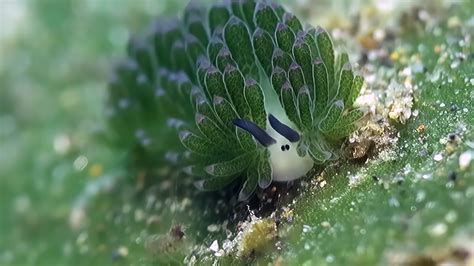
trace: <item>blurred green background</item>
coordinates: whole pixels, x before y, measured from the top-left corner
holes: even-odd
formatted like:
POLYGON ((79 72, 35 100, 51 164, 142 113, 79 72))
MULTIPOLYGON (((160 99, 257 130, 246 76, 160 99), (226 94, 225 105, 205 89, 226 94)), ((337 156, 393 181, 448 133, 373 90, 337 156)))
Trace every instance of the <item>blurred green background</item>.
MULTIPOLYGON (((136 221, 146 198, 130 204, 122 192, 101 193, 112 186, 115 177, 124 175, 120 152, 104 144, 100 136, 106 128, 103 112, 107 81, 111 65, 125 54, 125 47, 131 32, 139 32, 156 15, 174 16, 188 1, 120 0, 90 0, 78 1, 42 0, 0 0, 0 265, 105 265, 109 264, 142 265, 160 262, 180 264, 182 257, 151 254, 144 250, 140 236, 144 224, 120 222, 108 217, 110 209, 119 209, 136 221), (83 205, 92 200, 94 207, 84 225, 83 205), (115 259, 121 256, 129 256, 127 260, 115 259)), ((452 236, 470 232, 472 237, 474 184, 471 165, 468 171, 458 174, 462 184, 446 188, 446 179, 452 171, 458 172, 458 160, 461 153, 473 149, 472 122, 473 85, 472 42, 464 48, 454 45, 450 53, 463 52, 469 57, 456 69, 450 69, 451 62, 445 62, 447 76, 430 83, 428 77, 439 65, 434 49, 439 44, 453 44, 444 33, 472 36, 474 20, 471 1, 433 1, 427 4, 444 32, 434 37, 427 32, 411 32, 396 44, 407 49, 407 56, 417 54, 426 66, 428 73, 415 75, 414 80, 421 83, 416 103, 421 115, 405 125, 397 125, 402 140, 395 151, 401 156, 397 163, 386 162, 368 166, 363 175, 370 177, 357 189, 347 190, 347 172, 355 174, 364 167, 345 163, 339 172, 330 169, 335 179, 328 182, 335 189, 303 194, 295 206, 297 222, 289 231, 288 245, 283 256, 293 263, 313 265, 330 264, 340 256, 343 262, 354 261, 362 266, 382 261, 387 248, 413 244, 413 249, 423 253, 430 242, 441 244, 449 242, 452 236), (458 127, 460 122, 466 125, 463 142, 453 156, 438 164, 421 158, 410 151, 425 148, 432 154, 443 149, 438 140, 458 127), (435 182, 410 182, 402 189, 379 190, 373 186, 370 176, 377 175, 392 178, 401 173, 408 163, 413 167, 408 177, 419 174, 434 175, 435 182), (443 237, 432 237, 425 228, 438 225, 450 213, 456 213, 456 222, 443 237), (439 110, 439 99, 469 110, 456 116, 449 116, 439 110), (416 130, 421 123, 430 127, 427 144, 420 144, 416 130), (322 232, 320 224, 328 219, 339 225, 333 233, 322 232), (373 224, 373 230, 363 227, 370 215, 387 217, 373 224), (445 29, 453 17, 461 24, 461 30, 445 29), (323 207, 342 194, 348 196, 328 209, 323 207), (377 202, 401 203, 400 209, 392 210, 386 204, 380 207, 377 202), (303 225, 314 226, 317 230, 301 236, 303 225), (347 211, 347 205, 361 204, 356 209, 360 215, 347 211), (420 190, 433 199, 419 203, 420 190), (399 224, 412 222, 412 217, 416 223, 406 231, 399 224), (360 253, 356 240, 363 242, 367 248, 360 253), (413 205, 421 212, 413 215, 413 205), (454 79, 450 84, 442 83, 449 78, 454 79), (403 193, 411 195, 402 201, 403 193), (452 2, 460 3, 452 8, 452 2)), ((375 1, 298 1, 290 5, 313 21, 328 26, 345 24, 347 20, 340 22, 353 7, 373 6, 375 1)), ((401 9, 409 9, 413 4, 409 1, 381 1, 401 9)), ((209 246, 215 236, 193 237, 191 232, 190 239, 202 239, 202 246, 209 246)), ((164 222, 156 232, 167 232, 171 222, 164 222)), ((270 253, 265 259, 276 262, 281 253, 270 253)), ((389 68, 400 70, 407 64, 399 63, 389 68)), ((211 260, 202 260, 207 265, 211 260)))
POLYGON ((71 1, 53 0, 0 0, 0 265, 49 265, 82 264, 72 255, 76 254, 76 237, 68 221, 72 207, 88 182, 103 177, 105 171, 110 172, 110 164, 116 162, 116 154, 97 140, 95 133, 102 130, 105 125, 103 114, 105 90, 112 63, 123 56, 130 32, 137 32, 149 22, 152 16, 163 14, 173 15, 185 5, 185 1, 160 1, 144 0, 132 1, 110 0, 71 1))

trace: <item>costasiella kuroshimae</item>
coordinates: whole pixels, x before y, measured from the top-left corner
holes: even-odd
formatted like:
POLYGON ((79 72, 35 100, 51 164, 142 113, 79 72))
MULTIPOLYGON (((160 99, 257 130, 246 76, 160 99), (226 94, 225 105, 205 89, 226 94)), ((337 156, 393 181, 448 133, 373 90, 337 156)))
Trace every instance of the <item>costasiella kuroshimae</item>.
POLYGON ((208 8, 192 4, 187 7, 181 19, 158 19, 142 34, 131 39, 128 48, 128 58, 116 67, 108 90, 107 113, 111 127, 120 144, 126 149, 135 150, 138 163, 151 168, 166 163, 180 168, 184 174, 194 177, 196 187, 202 190, 218 190, 238 181, 241 185, 239 199, 243 201, 248 199, 258 187, 264 189, 274 181, 287 181, 301 178, 316 164, 322 165, 328 161, 337 159, 341 143, 355 128, 355 123, 364 114, 353 106, 364 80, 353 72, 346 53, 335 55, 330 35, 320 27, 304 26, 299 19, 278 4, 265 1, 237 0, 214 4, 208 8))

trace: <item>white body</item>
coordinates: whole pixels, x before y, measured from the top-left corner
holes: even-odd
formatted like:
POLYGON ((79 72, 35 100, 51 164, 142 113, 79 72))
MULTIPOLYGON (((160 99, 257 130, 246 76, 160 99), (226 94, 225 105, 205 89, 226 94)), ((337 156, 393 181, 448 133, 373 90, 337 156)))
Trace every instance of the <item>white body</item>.
MULTIPOLYGON (((273 129, 267 119, 267 127, 266 131, 270 136, 276 140, 276 143, 267 147, 270 152, 270 160, 272 168, 272 173, 273 181, 284 182, 298 179, 307 174, 307 172, 311 170, 314 164, 313 160, 307 155, 304 157, 300 157, 297 153, 297 143, 292 143, 273 129), (289 145, 291 149, 282 151, 281 146, 283 145, 289 145)), ((291 123, 279 101, 278 96, 267 78, 262 77, 262 81, 265 97, 265 104, 267 111, 267 113, 272 114, 280 121, 295 130, 296 127, 291 123)))
POLYGON ((300 157, 297 153, 296 148, 297 143, 291 143, 285 138, 274 130, 271 126, 268 126, 266 132, 277 141, 277 143, 269 146, 268 149, 270 152, 270 160, 273 172, 272 173, 273 181, 284 182, 294 180, 303 177, 306 173, 312 169, 314 163, 308 154, 304 157, 300 157), (291 149, 282 151, 281 147, 285 145, 289 145, 291 149))

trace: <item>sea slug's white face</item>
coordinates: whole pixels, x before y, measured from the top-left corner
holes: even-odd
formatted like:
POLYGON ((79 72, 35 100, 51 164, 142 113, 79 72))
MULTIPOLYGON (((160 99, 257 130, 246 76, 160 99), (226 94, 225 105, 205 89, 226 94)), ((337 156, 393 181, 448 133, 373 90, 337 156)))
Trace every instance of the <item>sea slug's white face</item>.
POLYGON ((272 175, 274 181, 284 182, 294 180, 303 177, 306 173, 312 169, 314 163, 308 154, 304 157, 300 157, 297 153, 297 143, 293 143, 278 133, 271 126, 267 126, 267 133, 276 140, 276 143, 269 146, 268 149, 270 152, 270 159, 273 172, 272 175))
POLYGON ((243 119, 236 119, 233 121, 234 125, 243 129, 250 133, 261 144, 267 148, 270 153, 270 161, 272 168, 272 177, 273 181, 285 182, 297 179, 304 176, 312 168, 314 163, 308 154, 301 158, 296 150, 298 144, 301 138, 300 134, 290 127, 280 121, 274 116, 270 114, 268 117, 267 130, 265 131, 256 124, 250 121, 243 119))
POLYGON ((234 125, 243 129, 252 134, 257 141, 269 150, 270 154, 270 161, 272 168, 272 180, 282 182, 294 180, 303 177, 306 173, 312 169, 314 163, 309 155, 302 157, 299 156, 297 152, 297 146, 301 138, 299 133, 287 125, 281 122, 274 116, 270 114, 268 117, 267 130, 265 131, 256 124, 250 121, 242 119, 236 119, 233 121, 234 125))

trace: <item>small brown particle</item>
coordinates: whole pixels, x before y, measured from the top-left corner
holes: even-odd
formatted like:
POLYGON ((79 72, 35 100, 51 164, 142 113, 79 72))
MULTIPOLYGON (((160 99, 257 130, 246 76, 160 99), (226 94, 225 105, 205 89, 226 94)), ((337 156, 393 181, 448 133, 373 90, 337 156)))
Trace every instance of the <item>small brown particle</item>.
POLYGON ((422 133, 425 131, 426 127, 424 124, 420 124, 417 128, 416 131, 421 134, 422 133))
POLYGON ((457 259, 462 261, 466 261, 469 257, 470 255, 469 251, 463 248, 459 247, 457 248, 455 248, 452 252, 452 256, 457 259))
POLYGON ((274 261, 273 265, 276 266, 280 266, 284 265, 283 262, 283 258, 284 257, 280 256, 274 261))
POLYGON ((368 50, 372 50, 378 48, 379 46, 379 42, 374 38, 373 34, 367 34, 365 35, 360 37, 358 41, 364 48, 368 50))
POLYGON ((170 231, 170 236, 175 239, 178 240, 182 239, 184 236, 185 235, 182 229, 181 225, 175 225, 177 226, 173 226, 170 231))

